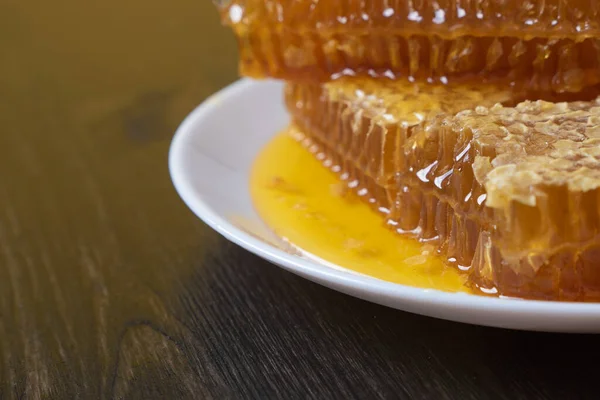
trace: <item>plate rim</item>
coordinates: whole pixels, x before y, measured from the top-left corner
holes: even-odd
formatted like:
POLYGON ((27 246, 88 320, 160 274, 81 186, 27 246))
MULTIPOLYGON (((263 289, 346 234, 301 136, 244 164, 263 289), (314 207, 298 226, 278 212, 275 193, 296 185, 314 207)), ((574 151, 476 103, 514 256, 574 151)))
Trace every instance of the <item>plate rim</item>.
MULTIPOLYGON (((236 81, 210 96, 190 112, 177 128, 171 143, 168 156, 168 167, 175 190, 194 214, 222 236, 246 250, 282 267, 290 272, 320 281, 330 281, 353 292, 367 292, 406 303, 426 302, 433 307, 450 308, 459 311, 481 311, 524 314, 535 314, 540 317, 557 317, 557 313, 578 319, 600 318, 600 303, 568 302, 489 297, 474 294, 445 292, 434 289, 419 288, 386 281, 367 276, 363 276, 321 265, 314 261, 292 255, 243 231, 217 212, 204 200, 202 195, 197 195, 192 183, 187 177, 188 172, 180 161, 186 149, 186 145, 195 135, 193 128, 207 115, 213 112, 219 103, 247 90, 257 90, 268 81, 243 78, 236 81)), ((451 318, 437 317, 442 319, 455 320, 451 318)))

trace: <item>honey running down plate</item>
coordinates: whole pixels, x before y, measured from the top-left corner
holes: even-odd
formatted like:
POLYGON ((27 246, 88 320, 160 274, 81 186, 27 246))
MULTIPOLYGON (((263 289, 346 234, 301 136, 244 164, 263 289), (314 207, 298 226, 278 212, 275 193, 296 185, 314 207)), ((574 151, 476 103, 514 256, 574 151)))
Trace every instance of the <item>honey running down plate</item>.
POLYGON ((291 272, 338 291, 369 301, 405 311, 442 319, 487 326, 526 330, 561 332, 600 333, 600 303, 584 303, 541 301, 489 297, 460 292, 454 293, 402 285, 371 277, 331 263, 311 254, 291 251, 290 246, 275 236, 261 220, 253 206, 250 190, 250 175, 253 164, 260 151, 290 122, 283 101, 283 84, 272 81, 254 81, 243 79, 209 98, 186 118, 177 131, 172 143, 169 158, 169 167, 175 188, 189 208, 208 225, 228 239, 249 251, 291 272))

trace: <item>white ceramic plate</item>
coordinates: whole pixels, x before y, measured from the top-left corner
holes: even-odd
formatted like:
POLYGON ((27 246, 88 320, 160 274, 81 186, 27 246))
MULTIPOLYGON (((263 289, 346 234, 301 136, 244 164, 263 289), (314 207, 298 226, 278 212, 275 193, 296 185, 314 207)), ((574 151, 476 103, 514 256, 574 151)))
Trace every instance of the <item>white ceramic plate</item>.
POLYGON ((254 159, 263 146, 286 125, 288 118, 282 102, 282 84, 277 82, 241 80, 212 96, 190 114, 179 128, 173 140, 169 158, 170 171, 176 190, 194 213, 219 233, 249 251, 287 270, 333 289, 359 298, 406 311, 443 319, 474 324, 517 329, 562 332, 600 332, 600 304, 568 303, 491 298, 466 294, 456 294, 405 286, 376 279, 325 262, 314 256, 291 254, 263 225, 253 208, 249 192, 249 172, 254 159))

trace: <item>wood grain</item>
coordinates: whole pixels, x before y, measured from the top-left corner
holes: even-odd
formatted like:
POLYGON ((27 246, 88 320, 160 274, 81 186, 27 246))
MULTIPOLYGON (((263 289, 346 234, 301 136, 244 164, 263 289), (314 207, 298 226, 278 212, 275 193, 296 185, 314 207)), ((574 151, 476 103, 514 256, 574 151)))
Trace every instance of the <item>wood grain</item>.
POLYGON ((217 14, 208 0, 82 2, 73 0, 0 1, 0 398, 140 398, 273 399, 296 398, 534 399, 597 398, 598 340, 593 336, 544 335, 482 328, 429 319, 377 306, 325 289, 271 266, 222 239, 195 218, 180 201, 172 187, 166 165, 169 142, 179 121, 205 97, 236 78, 236 52, 232 36, 219 25, 217 14))

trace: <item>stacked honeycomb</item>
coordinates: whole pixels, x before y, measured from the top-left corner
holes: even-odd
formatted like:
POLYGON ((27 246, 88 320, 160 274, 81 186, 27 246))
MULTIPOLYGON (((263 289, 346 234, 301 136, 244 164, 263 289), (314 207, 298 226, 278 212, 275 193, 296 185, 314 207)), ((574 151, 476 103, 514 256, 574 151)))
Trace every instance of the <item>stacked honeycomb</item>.
POLYGON ((255 77, 275 77, 287 80, 285 99, 295 125, 304 133, 303 141, 311 144, 358 194, 384 214, 387 225, 401 233, 435 244, 448 263, 467 272, 472 287, 506 296, 560 300, 600 300, 600 192, 600 103, 596 98, 600 76, 600 4, 593 0, 481 0, 477 1, 345 0, 240 0, 220 5, 225 20, 232 25, 240 41, 242 73, 255 77))

